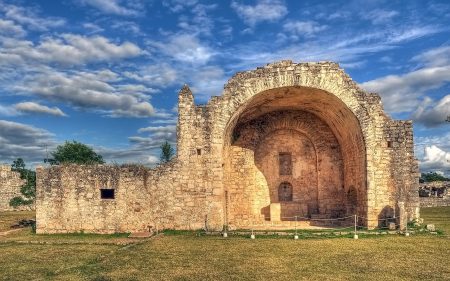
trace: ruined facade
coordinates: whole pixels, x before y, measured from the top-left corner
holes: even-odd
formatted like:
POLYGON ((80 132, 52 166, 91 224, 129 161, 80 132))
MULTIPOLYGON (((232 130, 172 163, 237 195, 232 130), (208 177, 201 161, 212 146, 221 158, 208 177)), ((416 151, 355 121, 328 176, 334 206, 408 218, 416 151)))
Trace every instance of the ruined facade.
POLYGON ((20 191, 21 187, 25 182, 20 177, 20 172, 11 171, 11 166, 7 165, 0 165, 0 211, 10 211, 26 209, 26 207, 13 208, 9 204, 10 200, 15 197, 22 195, 20 191))
POLYGON ((193 94, 186 85, 179 92, 177 136, 177 156, 170 162, 153 169, 136 166, 60 166, 37 169, 37 232, 42 233, 69 232, 81 231, 105 233, 143 231, 153 228, 193 229, 198 228, 221 229, 225 225, 231 228, 247 228, 272 222, 281 227, 292 227, 292 217, 302 217, 307 223, 309 218, 336 218, 357 214, 361 222, 369 227, 376 227, 380 218, 391 216, 399 206, 407 212, 409 220, 418 216, 418 165, 413 153, 413 134, 411 121, 394 121, 384 113, 380 97, 376 94, 364 92, 337 64, 329 62, 313 63, 294 63, 290 61, 282 61, 249 71, 238 73, 228 81, 221 96, 212 97, 206 105, 195 105, 193 94))

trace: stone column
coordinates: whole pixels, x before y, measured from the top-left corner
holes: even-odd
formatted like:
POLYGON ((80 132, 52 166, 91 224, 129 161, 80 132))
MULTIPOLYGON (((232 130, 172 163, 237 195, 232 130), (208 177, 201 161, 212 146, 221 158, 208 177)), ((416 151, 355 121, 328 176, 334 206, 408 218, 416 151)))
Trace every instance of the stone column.
POLYGON ((399 202, 397 203, 399 210, 399 214, 398 212, 399 221, 398 219, 399 225, 399 229, 401 230, 405 230, 407 222, 407 214, 404 202, 399 202))

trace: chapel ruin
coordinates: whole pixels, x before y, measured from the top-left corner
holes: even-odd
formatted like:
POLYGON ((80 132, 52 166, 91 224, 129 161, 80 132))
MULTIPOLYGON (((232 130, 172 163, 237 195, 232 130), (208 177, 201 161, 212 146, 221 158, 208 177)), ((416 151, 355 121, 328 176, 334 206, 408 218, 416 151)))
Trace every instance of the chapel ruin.
POLYGON ((365 92, 334 62, 300 63, 281 61, 234 75, 227 83, 221 96, 213 96, 206 105, 195 105, 193 94, 187 85, 179 92, 177 136, 177 156, 168 163, 152 169, 134 165, 112 166, 105 165, 91 166, 64 165, 37 169, 37 233, 56 233, 81 231, 103 233, 145 231, 152 228, 192 229, 205 228, 219 230, 226 226, 230 228, 247 228, 272 222, 281 227, 292 228, 292 217, 302 217, 308 224, 308 218, 338 218, 355 215, 362 217, 362 223, 370 228, 377 227, 380 219, 400 214, 407 217, 402 219, 413 219, 419 217, 418 188, 418 163, 414 156, 412 122, 393 120, 385 114, 379 95, 365 92))
POLYGON ((26 182, 20 178, 20 173, 12 170, 10 165, 0 165, 0 211, 5 211, 28 210, 27 206, 20 206, 15 208, 9 205, 10 201, 15 197, 19 197, 22 196, 21 191, 20 192, 22 185, 26 182))

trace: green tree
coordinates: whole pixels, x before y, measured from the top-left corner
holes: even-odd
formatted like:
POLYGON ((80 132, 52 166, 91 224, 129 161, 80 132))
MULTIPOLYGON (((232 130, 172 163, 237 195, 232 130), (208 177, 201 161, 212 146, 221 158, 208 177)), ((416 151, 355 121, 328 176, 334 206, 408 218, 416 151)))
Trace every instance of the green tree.
POLYGON ((55 151, 51 153, 52 158, 44 159, 44 162, 48 162, 52 165, 57 165, 66 163, 85 164, 103 164, 104 162, 103 157, 95 152, 92 148, 86 145, 76 141, 71 141, 73 142, 66 141, 63 145, 58 145, 55 151))
POLYGON ((11 164, 11 169, 14 171, 20 172, 24 170, 26 165, 23 159, 21 158, 16 158, 18 159, 14 160, 12 166, 11 164))
POLYGON ((427 173, 422 173, 420 178, 420 182, 425 182, 442 181, 450 181, 450 179, 443 176, 435 172, 431 172, 427 173))
POLYGON ((174 155, 174 149, 168 141, 167 140, 160 146, 161 152, 160 157, 160 161, 163 163, 169 162, 174 155))
POLYGON ((16 196, 10 200, 9 205, 15 208, 22 205, 31 205, 35 201, 36 193, 36 174, 34 171, 27 169, 25 163, 22 158, 16 158, 11 166, 12 170, 20 173, 20 178, 26 181, 22 186, 20 192, 21 190, 21 196, 16 196))

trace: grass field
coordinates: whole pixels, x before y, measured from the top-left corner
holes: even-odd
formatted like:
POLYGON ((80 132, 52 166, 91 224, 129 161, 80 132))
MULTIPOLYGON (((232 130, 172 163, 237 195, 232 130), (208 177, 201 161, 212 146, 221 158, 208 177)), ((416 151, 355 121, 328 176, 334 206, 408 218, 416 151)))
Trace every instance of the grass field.
MULTIPOLYGON (((196 236, 194 232, 178 235, 174 234, 155 237, 149 240, 131 240, 123 235, 33 235, 28 228, 0 238, 0 280, 323 280, 450 280, 450 207, 422 209, 422 215, 427 223, 435 223, 437 227, 444 231, 444 235, 413 235, 409 237, 393 235, 381 235, 355 240, 348 238, 325 238, 293 240, 285 238, 272 239, 259 237, 255 240, 239 237, 225 239, 217 236, 196 236)), ((0 213, 0 226, 4 229, 6 220, 11 221, 11 213, 0 213)), ((26 214, 15 213, 15 216, 22 217, 26 214)))

